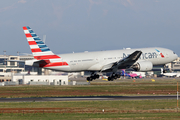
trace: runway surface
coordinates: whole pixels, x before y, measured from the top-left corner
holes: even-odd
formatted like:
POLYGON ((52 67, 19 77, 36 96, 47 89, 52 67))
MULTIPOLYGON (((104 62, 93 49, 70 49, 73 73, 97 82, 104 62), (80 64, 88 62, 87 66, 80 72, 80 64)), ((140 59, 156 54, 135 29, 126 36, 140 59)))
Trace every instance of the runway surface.
POLYGON ((97 96, 93 97, 95 96, 87 97, 50 97, 34 98, 0 98, 0 102, 36 102, 40 101, 38 102, 49 101, 78 101, 91 100, 89 101, 96 100, 145 100, 160 99, 177 99, 177 96, 173 95, 170 95, 166 96, 97 96))

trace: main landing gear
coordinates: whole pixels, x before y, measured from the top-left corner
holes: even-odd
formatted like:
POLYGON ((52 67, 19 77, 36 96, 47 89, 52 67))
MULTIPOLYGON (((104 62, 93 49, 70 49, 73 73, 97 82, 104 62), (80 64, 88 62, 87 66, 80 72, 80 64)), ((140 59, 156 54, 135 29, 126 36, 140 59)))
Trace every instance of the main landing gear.
POLYGON ((118 74, 112 73, 114 74, 110 74, 112 75, 108 77, 108 81, 113 81, 115 79, 120 78, 120 74, 118 74))
MULTIPOLYGON (((114 73, 112 74, 108 77, 108 81, 113 81, 115 79, 120 78, 120 74, 114 73)), ((92 73, 90 77, 87 77, 87 81, 91 81, 99 78, 99 75, 97 74, 92 73)))
POLYGON ((166 70, 166 66, 164 65, 163 69, 163 73, 164 73, 168 72, 166 70))
POLYGON ((87 77, 87 81, 91 81, 99 78, 99 75, 97 74, 92 73, 90 77, 87 77))

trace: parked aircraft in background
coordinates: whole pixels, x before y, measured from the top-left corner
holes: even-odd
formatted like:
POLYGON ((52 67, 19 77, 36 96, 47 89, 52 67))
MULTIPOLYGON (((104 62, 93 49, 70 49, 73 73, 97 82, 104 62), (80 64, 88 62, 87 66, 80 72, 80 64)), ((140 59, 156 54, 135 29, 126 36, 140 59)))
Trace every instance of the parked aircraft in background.
POLYGON ((176 72, 168 73, 163 73, 163 69, 161 67, 161 75, 163 75, 169 77, 180 77, 180 73, 174 73, 176 72))
POLYGON ((140 78, 145 78, 146 76, 146 72, 143 72, 131 71, 132 74, 137 74, 137 75, 142 77, 140 78))
POLYGON ((121 76, 125 76, 133 78, 142 78, 142 76, 138 75, 135 73, 126 73, 125 70, 122 70, 122 72, 121 76))
POLYGON ((108 78, 109 82, 110 81, 120 76, 120 75, 117 74, 117 70, 120 69, 124 69, 131 68, 135 70, 136 71, 148 71, 152 69, 154 65, 163 65, 170 62, 175 60, 178 56, 171 50, 164 48, 155 47, 151 48, 126 49, 120 50, 103 51, 91 52, 74 53, 57 55, 52 52, 44 43, 33 31, 30 27, 26 26, 23 29, 32 52, 34 59, 25 61, 26 66, 27 65, 34 66, 48 69, 61 71, 68 72, 74 72, 89 71, 92 73, 90 77, 86 77, 89 82, 100 77, 97 73, 98 72, 112 72, 112 73, 108 78))

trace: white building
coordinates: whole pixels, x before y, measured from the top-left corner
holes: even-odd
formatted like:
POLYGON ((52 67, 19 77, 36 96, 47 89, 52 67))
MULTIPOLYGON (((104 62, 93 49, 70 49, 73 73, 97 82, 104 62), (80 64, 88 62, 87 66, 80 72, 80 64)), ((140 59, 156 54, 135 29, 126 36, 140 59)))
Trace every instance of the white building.
POLYGON ((51 85, 49 84, 58 85, 68 85, 68 76, 59 76, 45 75, 41 76, 43 75, 25 75, 21 76, 13 76, 11 77, 11 81, 18 82, 23 82, 19 84, 29 84, 34 82, 38 83, 36 84, 39 85, 44 82, 50 83, 48 84, 51 85))

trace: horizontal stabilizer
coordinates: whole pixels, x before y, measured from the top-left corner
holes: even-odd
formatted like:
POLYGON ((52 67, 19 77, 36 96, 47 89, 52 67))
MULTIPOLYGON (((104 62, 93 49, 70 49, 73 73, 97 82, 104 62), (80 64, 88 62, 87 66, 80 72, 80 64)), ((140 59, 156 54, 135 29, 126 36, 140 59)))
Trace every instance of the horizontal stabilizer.
POLYGON ((11 62, 25 62, 25 60, 6 60, 4 61, 11 62))

